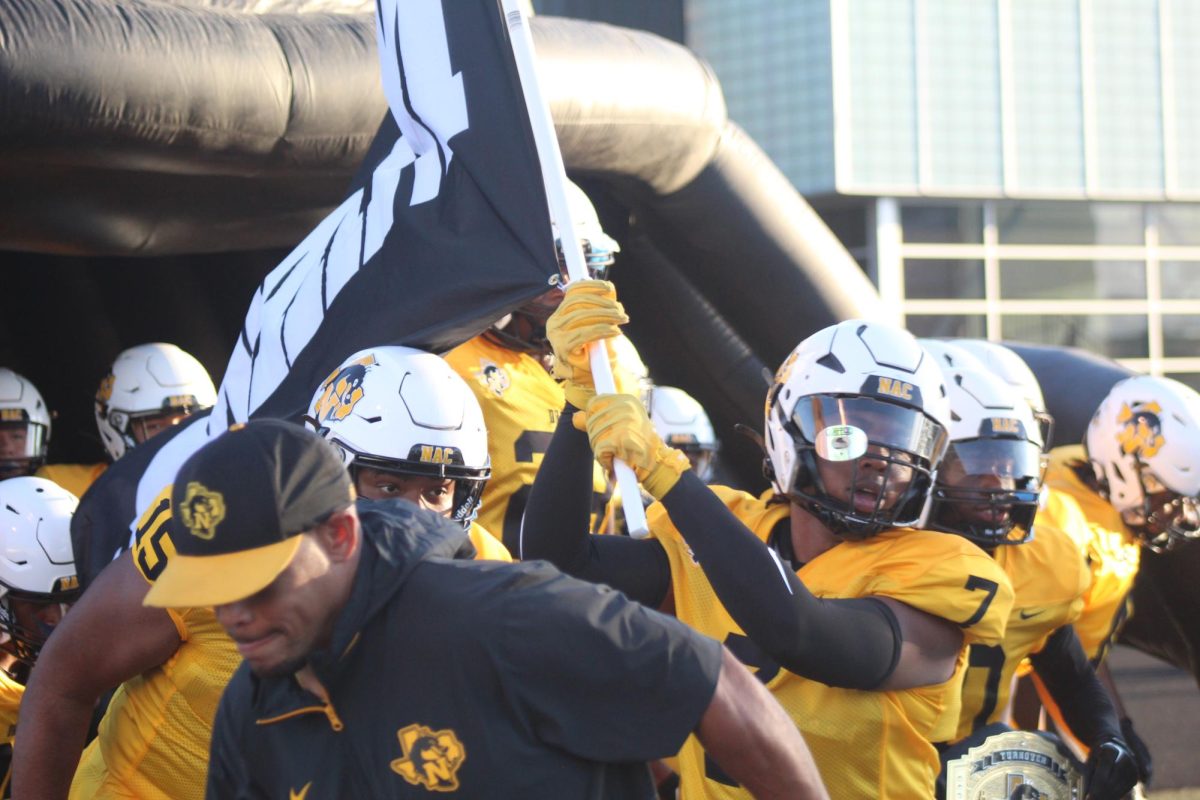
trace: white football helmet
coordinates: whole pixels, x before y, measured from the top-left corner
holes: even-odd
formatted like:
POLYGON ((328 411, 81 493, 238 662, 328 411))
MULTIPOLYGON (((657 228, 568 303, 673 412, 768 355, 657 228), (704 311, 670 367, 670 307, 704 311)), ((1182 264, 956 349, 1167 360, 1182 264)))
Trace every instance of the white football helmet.
MULTIPOLYGON (((488 332, 498 343, 511 349, 529 352, 542 357, 550 355, 550 346, 545 334, 545 322, 561 301, 561 288, 555 288, 497 321, 488 332)), ((620 248, 619 244, 603 231, 595 208, 584 191, 569 179, 566 183, 566 193, 576 234, 582 246, 589 277, 605 280, 620 248)), ((556 224, 554 230, 558 260, 562 281, 566 276, 566 264, 561 245, 561 237, 556 224)))
POLYGON ((933 483, 934 473, 946 447, 950 410, 940 371, 932 359, 906 330, 866 320, 849 320, 824 329, 802 341, 779 368, 767 396, 765 412, 766 469, 777 493, 788 497, 843 538, 862 539, 887 529, 917 524, 933 483))
POLYGON ((468 386, 441 357, 426 352, 401 346, 379 346, 354 353, 320 385, 309 406, 309 422, 334 447, 353 476, 358 466, 406 475, 454 479, 455 485, 451 519, 468 528, 477 513, 480 497, 491 473, 487 434, 481 407, 468 386))
POLYGON ((1015 389, 1028 403, 1039 426, 1044 453, 1051 449, 1054 420, 1047 408, 1039 381, 1029 366, 1016 352, 1001 344, 979 339, 954 339, 951 343, 970 353, 980 360, 987 369, 1015 389))
POLYGON ((198 360, 173 344, 151 343, 129 348, 118 355, 109 374, 101 382, 95 398, 95 418, 100 435, 108 455, 115 461, 138 444, 139 426, 143 426, 153 418, 171 417, 180 418, 213 406, 216 400, 216 391, 210 376, 198 360))
MULTIPOLYGON (((589 276, 601 280, 607 279, 609 270, 614 262, 615 253, 620 251, 620 245, 604 232, 593 204, 584 191, 572 181, 568 180, 566 184, 567 198, 577 237, 582 245, 589 276)), ((566 272, 565 261, 560 244, 558 245, 560 269, 565 277, 566 272)), ((556 240, 561 241, 556 229, 556 240)))
POLYGON ((612 354, 612 369, 617 392, 637 396, 646 406, 653 383, 649 371, 635 345, 625 334, 621 334, 609 340, 612 354))
POLYGON ((666 444, 682 451, 687 455, 697 476, 703 481, 708 482, 712 476, 713 461, 719 446, 710 421, 701 404, 680 388, 665 386, 654 386, 649 392, 647 405, 650 417, 657 433, 666 444))
POLYGON ((32 666, 42 645, 51 629, 35 617, 22 620, 13 600, 41 606, 73 602, 78 595, 78 582, 70 532, 70 522, 78 503, 77 498, 51 481, 29 476, 0 481, 0 631, 5 647, 28 667, 32 666))
POLYGON ((1015 389, 985 367, 977 358, 954 344, 937 340, 921 340, 922 346, 934 356, 941 370, 949 395, 951 418, 949 429, 950 445, 937 471, 927 527, 958 534, 989 550, 1000 544, 1021 544, 1032 538, 1042 471, 1040 430, 1029 405, 1015 389))
POLYGON ((1185 540, 1200 536, 1200 394, 1178 381, 1163 377, 1133 376, 1115 384, 1092 417, 1085 435, 1084 445, 1101 492, 1145 544, 1157 551, 1167 549, 1185 540))
POLYGON ((41 395, 33 384, 26 378, 8 368, 0 368, 0 478, 32 474, 46 461, 51 430, 51 416, 41 395))

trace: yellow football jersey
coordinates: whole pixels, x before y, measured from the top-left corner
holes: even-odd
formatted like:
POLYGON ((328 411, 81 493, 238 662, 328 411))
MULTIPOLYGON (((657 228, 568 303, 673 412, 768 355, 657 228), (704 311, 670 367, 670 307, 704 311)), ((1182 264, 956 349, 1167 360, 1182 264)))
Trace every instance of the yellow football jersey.
POLYGON ((19 709, 25 689, 24 685, 14 680, 4 671, 0 669, 0 745, 13 744, 18 719, 19 709))
MULTIPOLYGON (((71 788, 70 799, 136 797, 145 800, 179 800, 204 797, 211 727, 222 691, 240 661, 239 654, 210 609, 167 610, 175 624, 182 644, 173 656, 162 664, 118 686, 101 722, 98 736, 85 750, 71 788)), ((135 564, 149 582, 154 580, 174 553, 167 524, 171 516, 169 487, 165 488, 139 522, 133 554, 135 564)))
POLYGON ((468 536, 476 550, 476 560, 514 561, 509 551, 497 538, 476 522, 472 522, 468 531, 468 536))
POLYGON ((1090 571, 1077 545, 1069 536, 1039 516, 1033 539, 1025 544, 998 546, 993 555, 1012 583, 1015 599, 1001 644, 975 644, 970 647, 962 692, 962 706, 955 741, 964 738, 977 728, 1000 720, 1008 704, 1012 680, 1022 659, 1041 650, 1052 632, 1073 623, 1080 615, 1091 579, 1090 571))
POLYGON ((45 465, 38 469, 35 475, 52 481, 73 494, 80 499, 94 481, 107 469, 108 464, 103 462, 94 464, 51 464, 45 465))
MULTIPOLYGON (((537 359, 530 355, 494 344, 481 335, 452 350, 444 358, 472 389, 482 408, 488 433, 492 475, 483 493, 477 522, 490 532, 508 540, 515 538, 532 483, 555 428, 565 400, 563 391, 537 359)), ((594 468, 593 488, 597 495, 603 496, 607 490, 603 469, 597 464, 594 468)))
POLYGON ((24 685, 14 680, 4 671, 0 669, 0 748, 7 748, 4 771, 0 778, 0 797, 9 798, 12 768, 11 748, 14 743, 19 710, 25 688, 24 685))
MULTIPOLYGON (((988 645, 1000 643, 1013 601, 1011 586, 1001 567, 983 551, 959 536, 910 529, 890 530, 860 542, 842 542, 806 564, 796 574, 818 598, 889 597, 963 627, 964 646, 954 675, 944 683, 900 691, 863 691, 832 687, 789 673, 763 656, 729 615, 660 503, 647 510, 651 534, 663 544, 670 562, 676 615, 684 622, 727 645, 763 682, 799 727, 833 798, 931 798, 939 763, 932 742, 949 737, 957 723, 961 682, 967 647, 975 642, 988 645)), ((679 755, 683 798, 747 798, 749 794, 726 778, 714 763, 707 762, 698 740, 692 736, 679 755)), ((721 501, 764 542, 775 524, 790 514, 789 505, 767 503, 749 494, 722 487, 713 487, 721 501)))
POLYGON ((1130 611, 1129 595, 1139 567, 1140 546, 1124 524, 1118 512, 1080 479, 1073 469, 1073 464, 1088 464, 1082 446, 1054 448, 1046 476, 1047 492, 1043 508, 1038 511, 1039 525, 1044 520, 1062 530, 1074 539, 1086 558, 1093 579, 1084 599, 1084 609, 1074 627, 1084 649, 1091 660, 1101 658, 1130 611))

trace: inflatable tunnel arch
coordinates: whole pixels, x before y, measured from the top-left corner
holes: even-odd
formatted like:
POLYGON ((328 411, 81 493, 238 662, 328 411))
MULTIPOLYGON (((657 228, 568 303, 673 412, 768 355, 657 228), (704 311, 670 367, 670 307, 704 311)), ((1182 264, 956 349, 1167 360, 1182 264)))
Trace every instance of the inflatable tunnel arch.
MULTIPOLYGON (((288 0, 12 0, 0 7, 5 44, 0 52, 1 180, 0 244, 9 263, 25 262, 33 273, 69 272, 77 294, 88 295, 88 270, 133 268, 148 296, 181 276, 181 260, 198 274, 228 277, 234 263, 272 266, 279 250, 294 244, 338 201, 386 110, 376 71, 371 4, 288 0)), ((755 480, 758 454, 729 435, 735 421, 760 425, 763 365, 773 368, 806 333, 844 317, 879 315, 876 291, 834 236, 749 137, 726 117, 723 96, 712 72, 687 49, 653 35, 597 23, 538 16, 532 24, 541 72, 569 171, 591 192, 608 226, 626 246, 614 275, 635 319, 630 331, 658 380, 685 386, 709 408, 740 478, 755 480)), ((128 320, 104 321, 104 309, 91 308, 87 324, 104 328, 88 368, 99 376, 107 350, 131 344, 128 320)), ((41 383, 31 330, 40 327, 12 323, 5 358, 41 383)), ((204 343, 188 342, 189 330, 142 334, 150 338, 180 337, 214 368, 224 363, 223 346, 207 322, 204 343)), ((81 318, 76 314, 59 318, 60 327, 81 318)), ((232 296, 227 301, 240 311, 245 301, 232 296)))

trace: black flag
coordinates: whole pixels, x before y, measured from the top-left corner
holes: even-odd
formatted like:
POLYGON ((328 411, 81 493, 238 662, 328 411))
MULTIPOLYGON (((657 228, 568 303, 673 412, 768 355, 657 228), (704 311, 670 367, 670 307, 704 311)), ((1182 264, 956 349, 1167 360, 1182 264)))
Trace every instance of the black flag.
POLYGON ((404 344, 441 353, 484 329, 489 323, 548 288, 548 280, 558 272, 541 173, 506 28, 496 0, 380 0, 376 22, 384 89, 391 109, 349 196, 266 278, 255 295, 219 393, 209 430, 254 416, 295 417, 303 412, 317 384, 349 354, 375 344, 404 344))
MULTIPOLYGON (((144 444, 152 458, 120 459, 89 491, 76 519, 90 529, 86 551, 116 553, 128 543, 132 522, 173 479, 178 466, 203 443, 232 424, 258 416, 300 419, 318 384, 350 353, 379 344, 403 344, 442 353, 481 331, 493 321, 549 288, 558 271, 542 176, 508 35, 498 0, 378 0, 376 24, 383 84, 390 110, 345 201, 264 279, 253 298, 210 416, 163 441, 144 444)), ((93 576, 105 559, 92 556, 84 581, 93 576)))

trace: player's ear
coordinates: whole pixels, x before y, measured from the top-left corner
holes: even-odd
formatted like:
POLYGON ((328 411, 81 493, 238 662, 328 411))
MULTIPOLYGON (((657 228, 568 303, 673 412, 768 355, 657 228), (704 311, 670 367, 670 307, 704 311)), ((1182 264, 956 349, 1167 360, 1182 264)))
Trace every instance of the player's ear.
POLYGON ((359 522, 354 506, 351 505, 332 514, 314 531, 317 540, 332 562, 346 561, 356 553, 360 539, 359 522))

